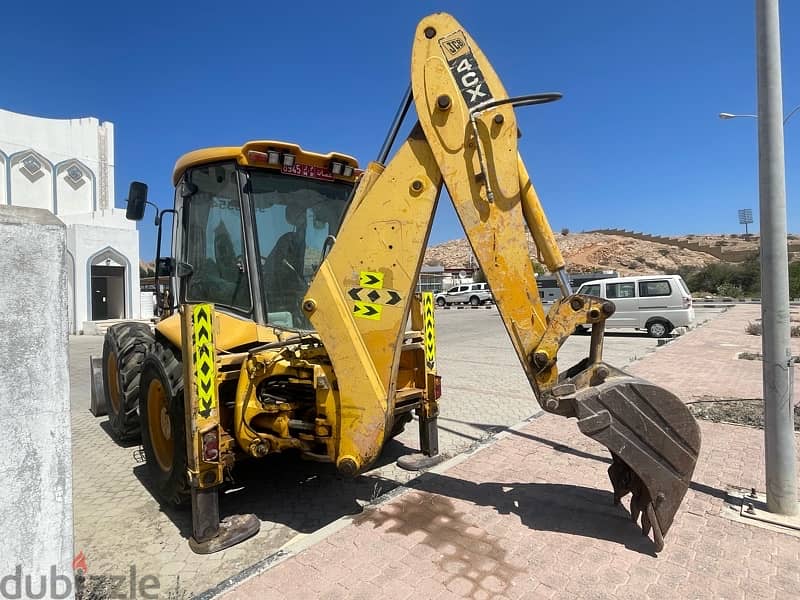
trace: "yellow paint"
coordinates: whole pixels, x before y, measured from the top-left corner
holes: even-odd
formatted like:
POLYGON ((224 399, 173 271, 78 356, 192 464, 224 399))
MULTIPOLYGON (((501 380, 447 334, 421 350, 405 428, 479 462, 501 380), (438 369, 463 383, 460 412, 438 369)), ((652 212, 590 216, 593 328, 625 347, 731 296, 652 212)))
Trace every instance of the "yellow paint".
POLYGON ((316 301, 316 308, 309 317, 324 343, 332 363, 338 389, 338 423, 334 435, 335 461, 350 459, 362 470, 380 454, 393 401, 404 333, 409 311, 441 181, 441 174, 419 128, 415 128, 384 170, 375 166, 370 187, 351 204, 335 244, 310 285, 306 298, 316 301), (373 278, 399 292, 401 299, 392 310, 382 310, 380 319, 358 318, 353 311, 353 300, 347 293, 353 286, 353 273, 358 273, 361 288, 373 278), (386 265, 381 272, 367 271, 363 265, 386 265), (414 181, 420 181, 416 189, 411 188, 414 181), (388 221, 387 210, 392 211, 388 221))
MULTIPOLYGON (((277 340, 273 328, 259 325, 245 318, 230 315, 215 309, 212 319, 215 329, 214 333, 215 341, 215 346, 218 351, 230 351, 254 343, 269 343, 277 340)), ((176 313, 156 324, 156 330, 173 344, 177 348, 181 348, 180 316, 176 313)))
POLYGON ((517 158, 522 196, 522 204, 524 216, 532 235, 541 258, 551 273, 565 266, 564 260, 535 189, 522 158, 518 154, 517 158))
POLYGON ((379 272, 361 271, 359 277, 359 285, 363 287, 375 289, 382 289, 384 280, 384 273, 379 272))
MULTIPOLYGON (((517 142, 517 123, 513 108, 507 105, 488 110, 478 117, 478 140, 474 135, 469 120, 469 108, 457 84, 456 75, 466 75, 442 68, 448 58, 447 42, 456 39, 464 41, 471 55, 470 66, 479 68, 484 80, 482 90, 496 99, 508 97, 504 87, 488 60, 472 38, 452 16, 441 13, 425 17, 418 26, 412 52, 412 90, 418 105, 418 116, 457 213, 492 292, 517 354, 530 380, 535 379, 529 357, 543 336, 547 325, 526 243, 527 223, 522 209, 517 142), (477 144, 482 148, 487 175, 495 200, 489 201, 484 178, 478 177, 477 144), (437 100, 442 94, 451 97, 452 107, 446 111, 438 109, 437 100), (430 39, 424 35, 428 27, 439 33, 430 39), (493 120, 498 115, 502 117, 500 125, 493 120)), ((455 50, 459 57, 468 51, 462 46, 455 50)))
POLYGON ((296 163, 306 164, 322 167, 326 166, 333 160, 348 164, 354 168, 352 177, 336 176, 334 178, 346 181, 354 181, 358 176, 358 162, 354 157, 340 153, 331 153, 323 154, 307 151, 296 144, 280 141, 264 140, 248 142, 242 146, 214 147, 196 150, 183 155, 177 161, 173 170, 173 185, 177 184, 185 171, 189 168, 200 165, 228 160, 236 160, 240 165, 261 168, 280 170, 280 165, 274 166, 265 164, 261 162, 251 162, 248 157, 248 151, 264 152, 270 149, 294 154, 296 163))

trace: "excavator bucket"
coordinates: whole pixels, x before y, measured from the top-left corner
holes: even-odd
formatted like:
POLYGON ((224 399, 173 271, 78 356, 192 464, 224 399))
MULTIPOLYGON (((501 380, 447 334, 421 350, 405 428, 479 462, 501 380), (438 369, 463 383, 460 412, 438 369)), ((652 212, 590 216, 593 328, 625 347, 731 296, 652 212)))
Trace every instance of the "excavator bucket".
MULTIPOLYGON (((601 384, 582 388, 575 394, 574 405, 580 431, 608 448, 613 459, 608 471, 614 491, 614 502, 619 503, 628 493, 632 494, 630 505, 631 518, 636 523, 641 515, 642 534, 648 535, 651 529, 657 552, 663 548, 664 538, 690 484, 700 448, 701 438, 699 428, 685 404, 670 392, 643 379, 631 376, 609 365, 601 364, 599 370, 610 374, 601 384)), ((591 369, 597 374, 598 366, 591 369)))

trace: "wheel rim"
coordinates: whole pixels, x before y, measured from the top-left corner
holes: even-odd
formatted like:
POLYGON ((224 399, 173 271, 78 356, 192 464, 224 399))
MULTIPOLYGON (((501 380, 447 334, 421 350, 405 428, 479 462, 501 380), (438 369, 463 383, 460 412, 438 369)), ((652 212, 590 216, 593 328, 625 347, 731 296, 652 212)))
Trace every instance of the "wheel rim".
POLYGON ((147 395, 148 429, 155 458, 161 469, 167 473, 171 470, 174 458, 174 439, 172 435, 171 421, 169 416, 167 396, 161 383, 157 378, 150 382, 147 395))
POLYGON ((119 379, 117 365, 117 358, 115 352, 110 352, 107 361, 106 370, 108 375, 109 393, 111 403, 114 414, 119 414, 121 410, 121 395, 119 383, 119 379))
POLYGON ((652 325, 651 326, 651 330, 652 334, 656 337, 661 337, 666 335, 666 326, 661 323, 657 323, 652 325))

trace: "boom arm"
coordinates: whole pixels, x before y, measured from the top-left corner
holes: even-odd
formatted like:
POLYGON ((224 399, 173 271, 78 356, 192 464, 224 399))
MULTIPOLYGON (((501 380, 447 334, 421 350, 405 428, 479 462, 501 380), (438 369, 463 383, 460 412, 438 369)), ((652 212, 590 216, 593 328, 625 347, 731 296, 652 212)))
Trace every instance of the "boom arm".
POLYGON ((304 305, 331 358, 339 386, 340 410, 337 465, 344 473, 357 473, 377 458, 384 441, 405 325, 441 187, 445 184, 477 259, 491 287, 500 315, 541 406, 549 412, 577 418, 580 430, 607 446, 615 459, 609 471, 617 500, 632 492, 631 512, 635 521, 641 511, 644 533, 653 527, 656 546, 660 547, 689 483, 700 446, 699 429, 684 405, 668 392, 601 362, 604 321, 614 310, 613 304, 600 298, 571 294, 564 262, 517 147, 518 130, 513 106, 557 99, 555 93, 511 100, 485 56, 464 29, 448 14, 434 14, 422 20, 417 29, 412 54, 412 87, 419 123, 386 166, 370 163, 346 214, 336 242, 310 286, 304 305), (564 297, 545 316, 526 242, 526 232, 530 230, 542 260, 559 279, 564 297), (559 376, 556 359, 559 347, 578 325, 592 324, 591 356, 559 376))

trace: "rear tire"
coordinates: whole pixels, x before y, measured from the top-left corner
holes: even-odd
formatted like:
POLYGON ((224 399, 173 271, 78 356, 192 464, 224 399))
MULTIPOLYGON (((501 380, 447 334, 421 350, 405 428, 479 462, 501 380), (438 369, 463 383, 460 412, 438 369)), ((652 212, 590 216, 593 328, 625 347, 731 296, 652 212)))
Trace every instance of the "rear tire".
POLYGON ((137 411, 139 399, 139 391, 141 367, 147 348, 154 338, 148 325, 131 322, 118 324, 109 328, 105 337, 103 349, 103 381, 109 424, 114 435, 120 441, 136 440, 140 434, 140 423, 137 411))
POLYGON ((474 307, 480 305, 480 299, 476 296, 471 296, 469 300, 469 304, 474 307))
POLYGON ((183 505, 190 499, 190 489, 187 473, 187 446, 185 432, 185 420, 182 365, 172 348, 157 340, 152 346, 143 364, 140 391, 140 409, 142 428, 142 440, 148 471, 156 494, 165 504, 183 505))
POLYGON ((662 338, 667 337, 674 327, 667 321, 658 320, 650 322, 647 326, 648 336, 655 338, 662 338))

